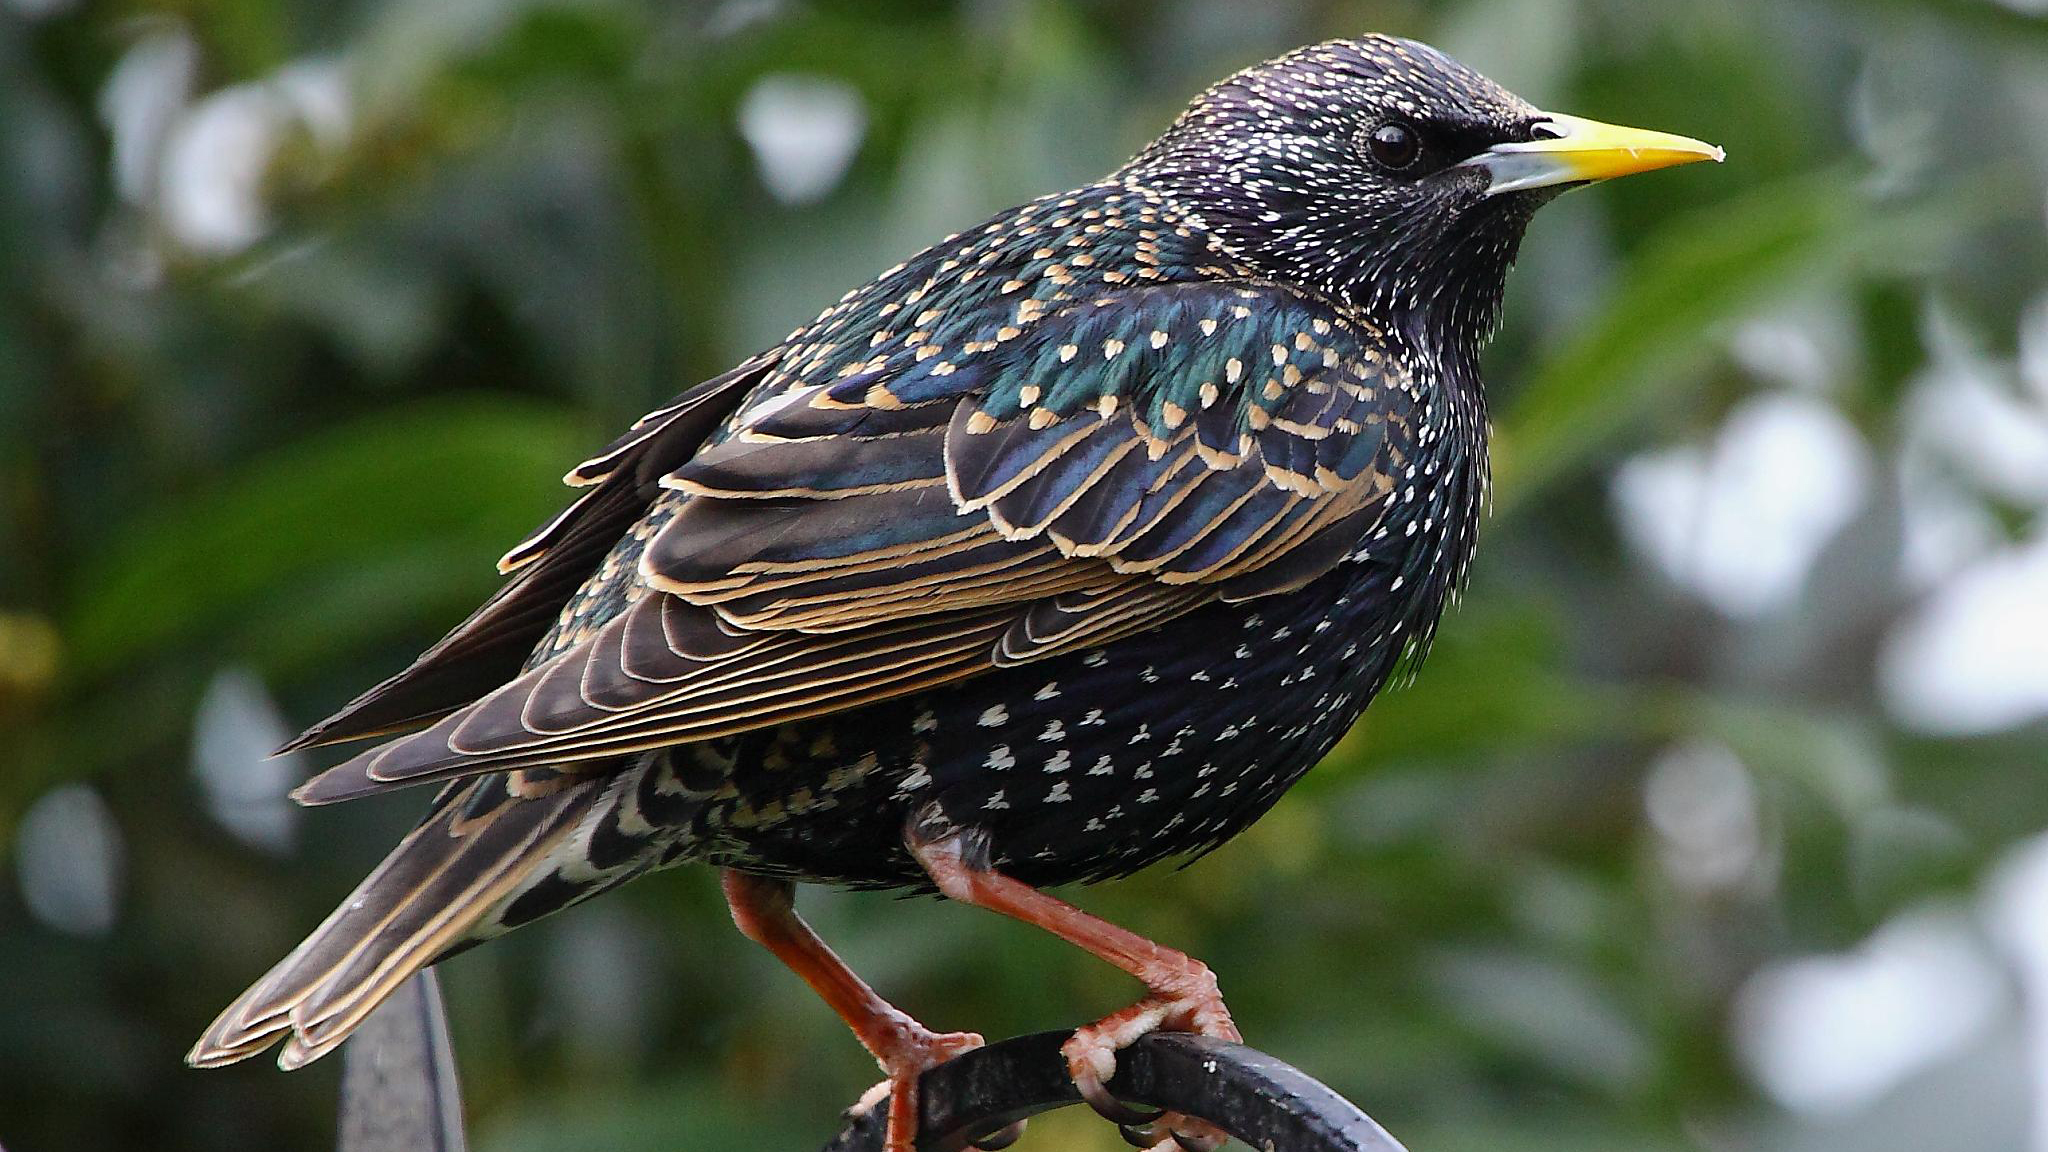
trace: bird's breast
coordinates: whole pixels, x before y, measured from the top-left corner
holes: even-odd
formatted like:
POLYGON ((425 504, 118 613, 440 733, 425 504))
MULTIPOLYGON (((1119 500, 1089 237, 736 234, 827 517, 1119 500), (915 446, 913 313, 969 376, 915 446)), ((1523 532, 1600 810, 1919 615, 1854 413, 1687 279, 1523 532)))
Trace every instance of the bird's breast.
POLYGON ((1053 884, 1115 877, 1171 856, 1205 851, 1229 838, 1263 813, 1334 745, 1384 684, 1414 643, 1425 642, 1442 607, 1442 588, 1406 575, 1422 562, 1408 555, 1440 548, 1443 521, 1429 531, 1397 529, 1381 552, 1343 565, 1304 589, 1241 604, 1218 603, 1114 644, 994 672, 938 690, 752 736, 737 750, 734 786, 726 800, 700 814, 707 851, 721 863, 801 878, 870 887, 923 886, 923 876, 901 848, 901 829, 911 810, 936 799, 954 821, 989 832, 998 866, 1030 883, 1053 884))

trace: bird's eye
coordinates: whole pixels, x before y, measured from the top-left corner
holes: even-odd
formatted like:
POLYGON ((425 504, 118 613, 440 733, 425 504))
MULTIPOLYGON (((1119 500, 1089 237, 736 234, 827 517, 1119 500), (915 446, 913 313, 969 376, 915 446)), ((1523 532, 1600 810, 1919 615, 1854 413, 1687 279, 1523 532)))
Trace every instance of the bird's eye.
POLYGON ((1390 171, 1406 169, 1416 162, 1422 151, 1421 136, 1413 126, 1397 120, 1380 122, 1365 135, 1365 147, 1372 160, 1381 167, 1390 171))

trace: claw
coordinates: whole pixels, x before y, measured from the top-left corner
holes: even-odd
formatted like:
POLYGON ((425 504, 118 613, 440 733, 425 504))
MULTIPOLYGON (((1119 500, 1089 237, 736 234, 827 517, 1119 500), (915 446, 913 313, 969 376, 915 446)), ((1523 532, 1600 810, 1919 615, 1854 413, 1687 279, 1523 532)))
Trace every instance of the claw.
MULTIPOLYGON (((924 1072, 985 1043, 976 1033, 932 1033, 919 1028, 907 1029, 894 1043, 887 1058, 878 1058, 888 1078, 868 1090, 854 1107, 861 1115, 886 1099, 888 1105, 884 1152, 914 1152, 920 1124, 918 1094, 919 1083, 924 1072)), ((1001 1142, 976 1144, 989 1152, 1007 1147, 1022 1133, 1022 1121, 982 1138, 1001 1142)))
POLYGON ((1152 1125, 1148 1124, 1119 1124, 1118 1129, 1120 1137, 1131 1147, 1141 1149, 1153 1149, 1160 1141, 1159 1135, 1152 1125))
POLYGON ((886 1087, 889 1098, 889 1128, 883 1142, 884 1152, 914 1152, 918 1145, 918 1082, 926 1073, 957 1056, 981 1048, 981 1033, 966 1031, 929 1031, 912 1023, 906 1027, 887 1055, 876 1059, 890 1077, 868 1090, 868 1097, 879 1097, 886 1087))
POLYGON ((1160 980, 1151 996, 1094 1024, 1076 1030, 1062 1048, 1078 1092, 1098 1114, 1118 1125, 1124 1139, 1135 1147, 1167 1149, 1168 1141, 1187 1152, 1212 1152, 1228 1139, 1227 1135, 1206 1122, 1175 1113, 1141 1110, 1115 1098, 1105 1085, 1115 1076, 1117 1052, 1156 1030, 1182 1031, 1233 1041, 1241 1038, 1221 999, 1212 973, 1197 964, 1160 980))
POLYGON ((868 1088, 844 1113, 845 1119, 852 1120, 865 1115, 883 1102, 891 1097, 895 1083, 889 1079, 885 1079, 868 1088))
POLYGON ((1185 1152, 1217 1152, 1229 1139, 1228 1134, 1205 1122, 1186 1117, 1175 1117, 1178 1122, 1170 1125, 1168 1131, 1174 1143, 1185 1152))
MULTIPOLYGON (((1084 1100, 1098 1115, 1123 1129, 1130 1129, 1148 1126, 1166 1114, 1163 1110, 1147 1110, 1136 1107, 1117 1099, 1100 1081, 1090 1077, 1076 1077, 1075 1083, 1084 1100)), ((1149 1143, 1134 1146, 1151 1147, 1149 1143)))
POLYGON ((1143 1125, 1119 1125, 1119 1132, 1125 1142, 1133 1147, 1161 1152, 1174 1152, 1169 1145, 1176 1146, 1182 1152, 1217 1152, 1229 1139, 1228 1134, 1205 1121, 1178 1113, 1162 1112, 1154 1122, 1143 1125))

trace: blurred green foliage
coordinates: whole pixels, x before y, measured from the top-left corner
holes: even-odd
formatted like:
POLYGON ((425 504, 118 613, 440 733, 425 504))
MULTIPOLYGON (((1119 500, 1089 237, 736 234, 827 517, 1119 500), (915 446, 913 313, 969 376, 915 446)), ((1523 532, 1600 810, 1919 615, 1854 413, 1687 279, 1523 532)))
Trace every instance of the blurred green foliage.
MULTIPOLYGON (((214 1012, 315 923, 408 823, 408 798, 309 813, 280 854, 243 835, 193 770, 195 721, 223 669, 253 669, 296 723, 313 720, 423 647, 493 587, 491 559, 564 498, 553 477, 640 412, 752 351, 913 248, 1009 204, 1105 173, 1224 72, 1309 40, 1379 29, 1429 39, 1548 107, 1715 140, 1731 159, 1568 196, 1535 224, 1489 364, 1499 438, 1496 510, 1472 585, 1417 684, 1380 701, 1335 755, 1258 827, 1206 860, 1079 895, 1090 908, 1212 961, 1250 1039, 1351 1094, 1417 1150, 2017 1149, 2029 1106, 2017 968, 1987 978, 1997 1017, 1867 1100, 1826 1114, 1785 1109, 1737 1056, 1744 986, 1785 959, 1852 949, 1903 913, 1974 908, 1999 861, 2048 822, 2042 722, 1961 736, 1906 727, 1879 683, 1886 638, 1931 592, 1898 572, 1923 380, 1942 336, 2008 365, 2048 274, 2042 223, 2048 24, 1995 0, 1274 0, 645 1, 10 0, 0 16, 0 845, 16 844, 0 893, 0 1140, 14 1151, 326 1146, 335 1070, 187 1072, 178 1056, 214 1012), (1638 454, 1707 441, 1744 402, 1789 387, 1740 348, 1761 322, 1819 331, 1826 389, 1874 461, 1865 496, 1790 599, 1757 616, 1715 612, 1630 546, 1609 502, 1618 467, 1638 454), (857 117, 858 151, 814 201, 777 198, 738 123, 766 77, 820 78, 857 117), (102 801, 119 856, 80 865, 111 879, 112 919, 98 924, 31 915, 35 806, 81 784, 102 801), (1658 820, 1653 776, 1733 762, 1732 866, 1688 873, 1686 828, 1658 820)), ((709 872, 685 869, 459 958, 446 972, 478 1148, 486 1150, 812 1147, 875 1073, 826 1009, 729 929, 709 872)), ((879 987, 935 1026, 1008 1034, 1092 1019, 1134 993, 1102 965, 1021 927, 931 902, 812 893, 814 921, 879 987)), ((1962 481, 2007 546, 2039 535, 2040 505, 1962 481)), ((1040 1120, 1021 1148, 1116 1148, 1108 1126, 1071 1113, 1040 1120)), ((1994 927, 1966 914, 1965 938, 2005 965, 1994 927)))

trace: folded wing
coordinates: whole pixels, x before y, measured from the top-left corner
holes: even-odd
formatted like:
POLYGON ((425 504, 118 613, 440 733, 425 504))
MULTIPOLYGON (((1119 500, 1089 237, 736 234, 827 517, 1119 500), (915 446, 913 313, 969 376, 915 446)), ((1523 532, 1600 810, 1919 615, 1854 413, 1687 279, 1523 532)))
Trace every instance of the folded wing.
MULTIPOLYGON (((1107 643, 1219 599, 1242 600, 1298 588, 1329 571, 1375 530, 1424 427, 1424 400, 1384 369, 1375 336, 1326 306, 1274 287, 1167 285, 1124 291, 1036 317, 1028 327, 993 313, 983 337, 946 348, 873 339, 882 352, 826 379, 761 389, 720 440, 678 459, 640 447, 642 465, 659 460, 668 471, 635 479, 665 489, 648 518, 614 530, 635 537, 639 580, 588 637, 415 733, 371 750, 310 782, 300 796, 315 803, 466 773, 591 759, 842 710, 1019 663, 1107 643)), ((573 527, 548 544, 537 563, 570 553, 573 527)))
POLYGON ((658 478, 687 460, 765 374, 772 360, 762 356, 687 391, 670 404, 647 415, 605 450, 579 466, 564 479, 587 491, 570 506, 506 554, 498 566, 512 577, 492 598, 404 670, 372 688, 286 745, 281 751, 363 738, 433 719, 470 703, 517 675, 589 574, 659 494, 658 478))

